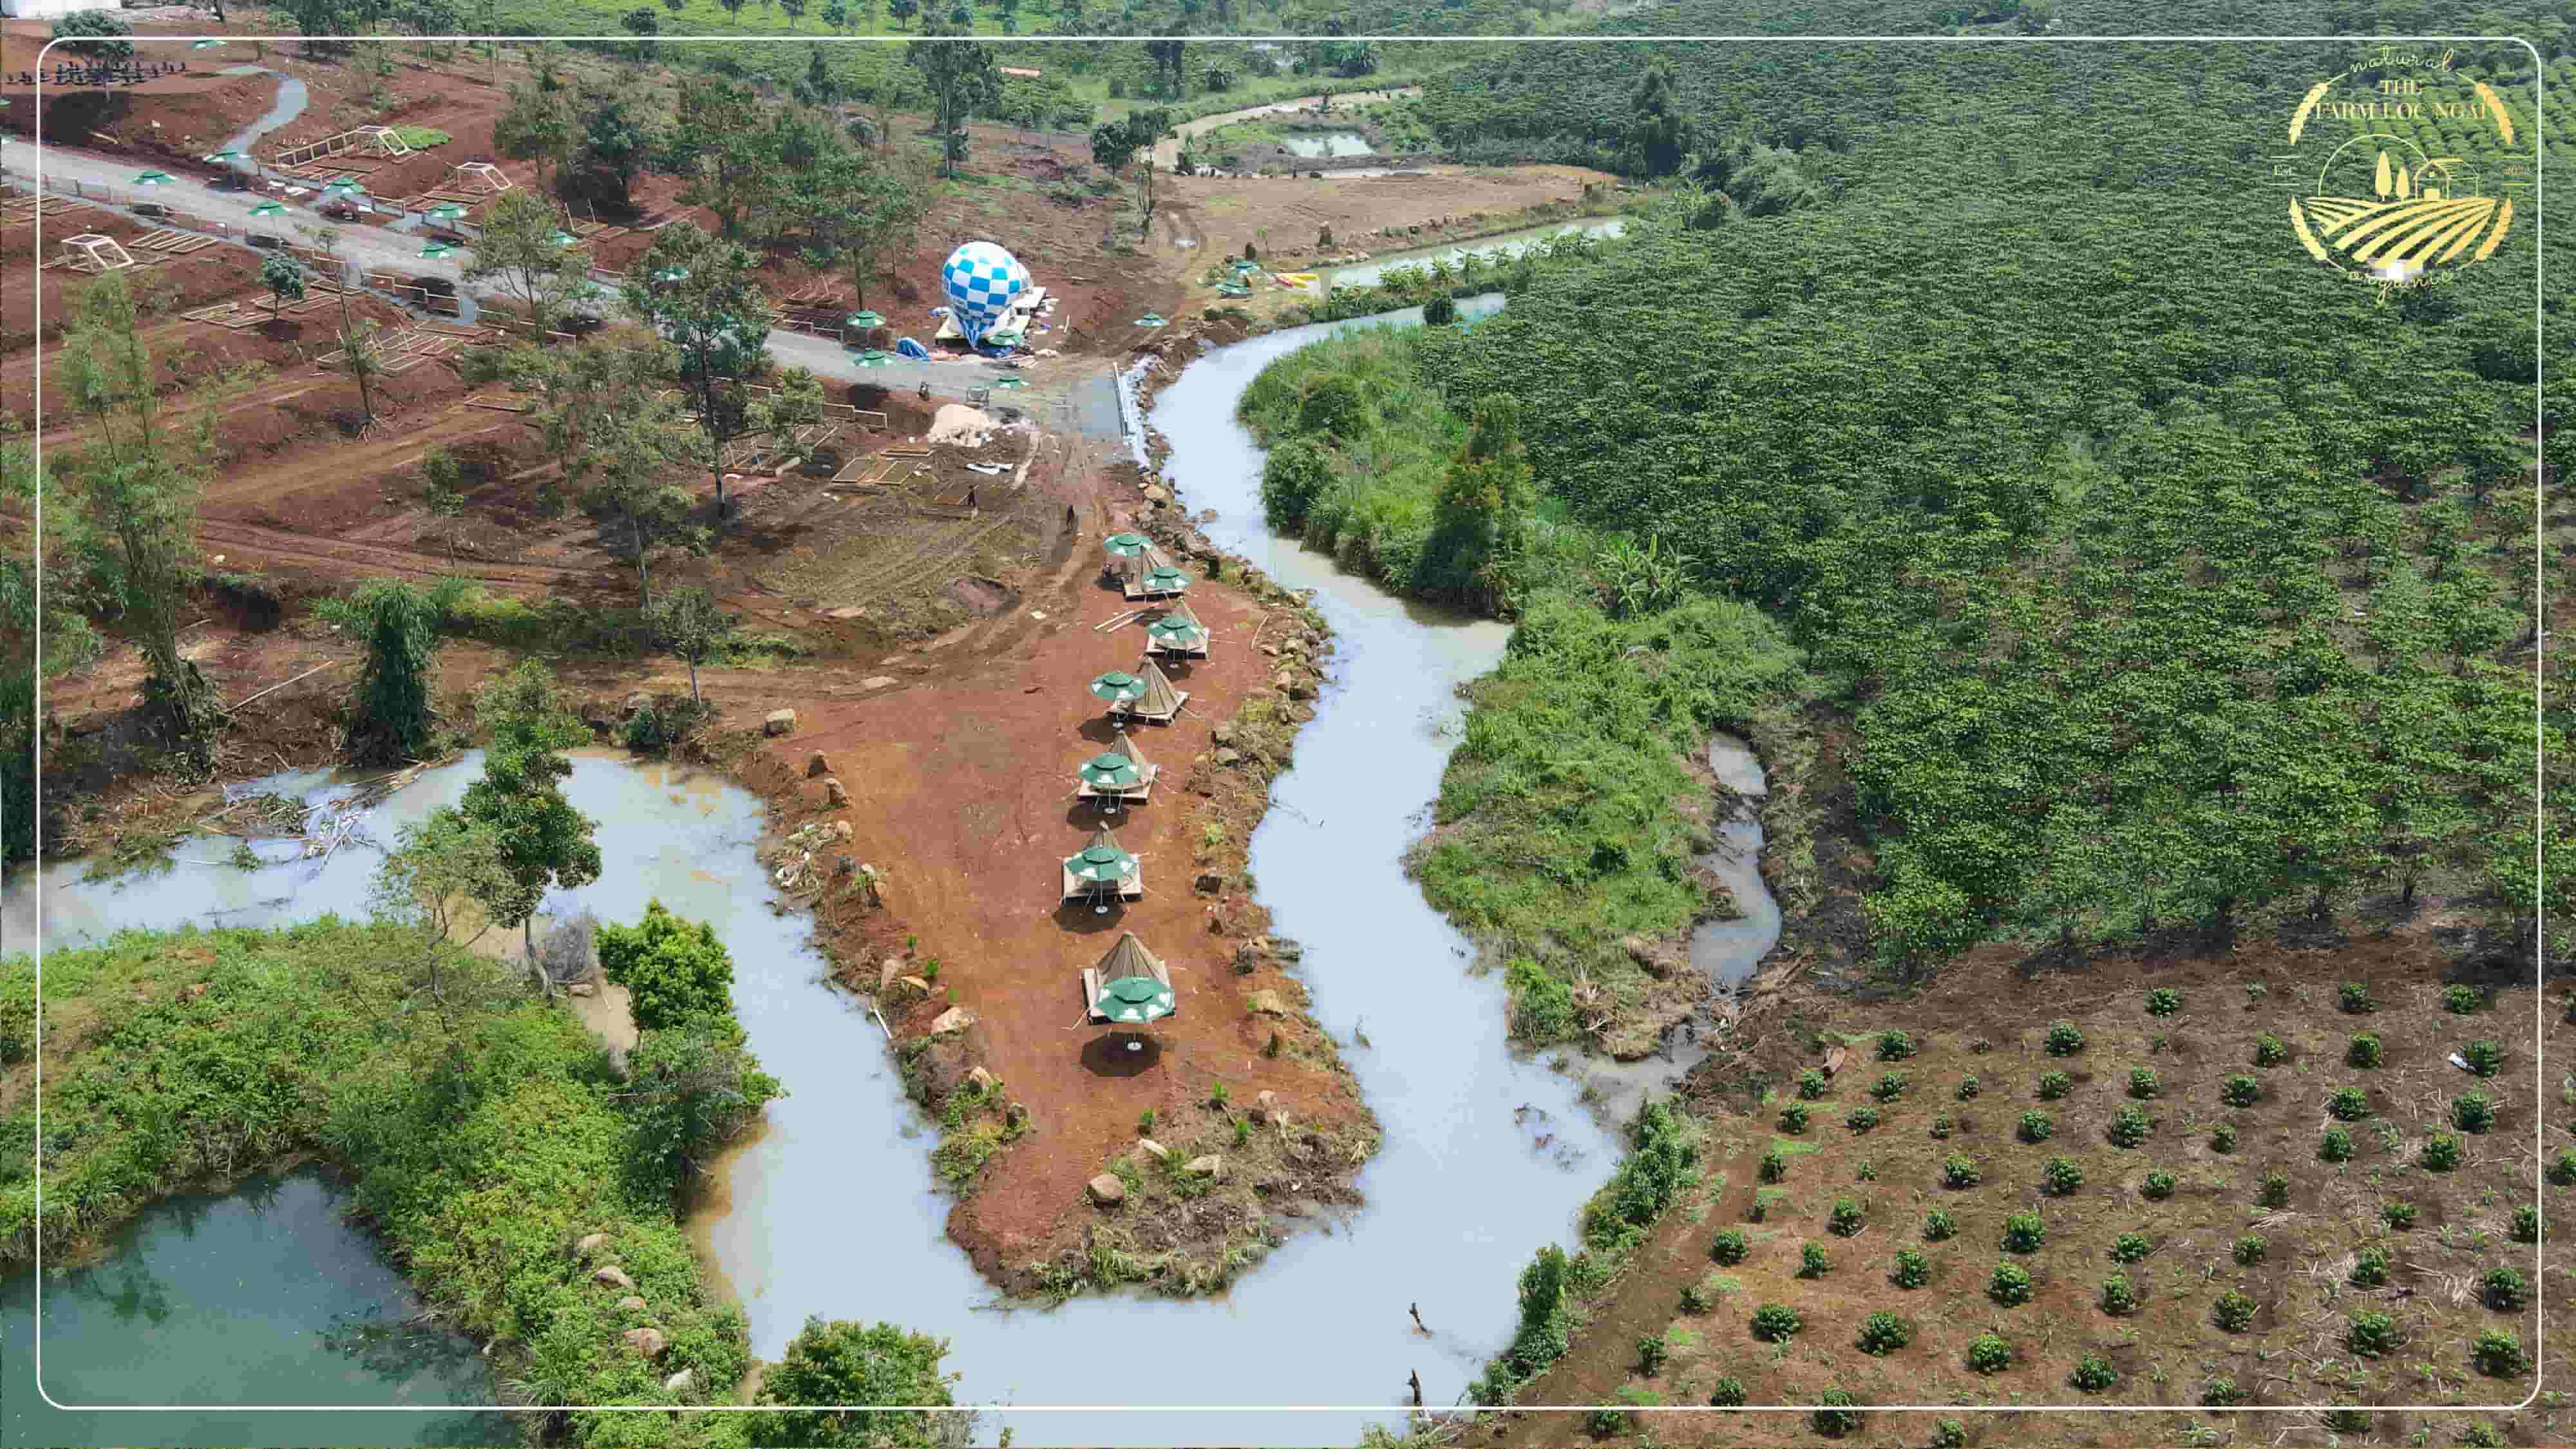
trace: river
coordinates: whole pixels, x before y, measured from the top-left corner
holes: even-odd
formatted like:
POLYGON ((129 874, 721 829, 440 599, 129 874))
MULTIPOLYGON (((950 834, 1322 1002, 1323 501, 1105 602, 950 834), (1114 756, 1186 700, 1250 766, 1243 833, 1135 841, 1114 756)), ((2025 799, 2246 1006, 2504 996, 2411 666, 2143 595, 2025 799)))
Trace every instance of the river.
MULTIPOLYGON (((949 1339, 960 1401, 996 1407, 978 1425, 986 1443, 1007 1426, 1018 1444, 1353 1443, 1367 1422, 1396 1423, 1417 1370, 1433 1407, 1451 1405, 1511 1334, 1517 1274, 1542 1243, 1572 1241, 1577 1206, 1606 1179, 1619 1147, 1579 1102, 1580 1080, 1510 1050, 1501 984, 1401 872, 1403 852, 1419 836, 1463 713, 1456 688, 1496 665, 1508 628, 1397 599, 1260 525, 1258 449, 1233 417, 1240 391, 1270 362, 1336 328, 1274 333, 1199 357, 1157 398, 1149 420, 1172 444, 1166 468, 1189 510, 1214 509, 1207 533, 1290 588, 1309 588, 1337 638, 1332 672, 1251 847, 1251 864, 1278 933, 1301 942, 1314 1013, 1338 1041, 1385 1130, 1381 1151, 1357 1180, 1368 1204, 1341 1222, 1295 1235, 1223 1299, 1087 1298, 1053 1308, 1002 1304, 942 1232, 947 1207, 927 1160, 936 1132, 909 1107, 873 1019, 827 981, 804 916, 777 908, 755 856, 760 807, 748 793, 703 774, 582 757, 565 787, 576 806, 602 822, 603 879, 568 898, 605 919, 633 919, 649 897, 715 925, 737 962, 736 999, 752 1047, 791 1093, 768 1107, 764 1131, 726 1161, 720 1201, 692 1226, 748 1313, 755 1353, 774 1358, 808 1315, 890 1320, 949 1339)), ((44 873, 52 940, 114 924, 166 926, 218 911, 226 924, 259 924, 357 908, 373 853, 347 850, 322 874, 300 861, 248 873, 191 862, 144 886, 86 885, 64 864, 44 873)), ((480 769, 473 757, 425 776, 377 809, 376 835, 456 797, 480 769)), ((13 940, 32 909, 23 880, 6 907, 13 940)))

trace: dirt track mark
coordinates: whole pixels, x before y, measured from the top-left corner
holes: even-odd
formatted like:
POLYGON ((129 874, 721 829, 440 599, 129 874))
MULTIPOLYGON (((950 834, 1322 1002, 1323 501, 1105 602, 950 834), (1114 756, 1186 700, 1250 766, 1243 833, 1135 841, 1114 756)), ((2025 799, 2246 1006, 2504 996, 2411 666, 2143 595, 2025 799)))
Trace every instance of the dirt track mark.
POLYGON ((199 531, 202 543, 245 552, 251 556, 326 573, 434 579, 454 573, 501 591, 526 596, 539 595, 550 589, 584 594, 600 586, 600 571, 535 564, 503 565, 455 559, 430 553, 342 541, 324 541, 282 530, 234 521, 202 519, 199 531))

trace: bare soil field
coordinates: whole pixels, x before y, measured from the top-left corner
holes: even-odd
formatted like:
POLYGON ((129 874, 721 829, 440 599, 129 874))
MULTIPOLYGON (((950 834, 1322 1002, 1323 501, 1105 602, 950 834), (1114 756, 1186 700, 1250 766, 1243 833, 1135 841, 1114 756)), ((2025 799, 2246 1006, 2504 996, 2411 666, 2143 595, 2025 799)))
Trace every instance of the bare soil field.
MULTIPOLYGON (((2060 968, 1987 948, 1909 998, 1868 1002, 1793 986, 1759 1006, 1699 1082, 1712 1113, 1696 1191, 1671 1208, 1575 1333, 1573 1351, 1517 1397, 1522 1405, 1628 1403, 1629 1416, 1511 1415, 1473 1435, 1530 1444, 1648 1434, 1657 1443, 1812 1442, 1827 1437, 1804 1415, 1679 1414, 1714 1402, 1814 1404, 1830 1389, 1867 1403, 1953 1403, 1973 1442, 2111 1444, 2292 1432, 2291 1442, 2319 1442, 2316 1417, 2230 1416, 2221 1384, 2247 1406, 2354 1406, 2338 1433, 2380 1443, 2447 1443, 2477 1412, 2371 1411, 2369 1405, 2515 1403, 2531 1389, 2528 1370, 2485 1371, 2474 1351, 2482 1333, 2504 1332, 2536 1354, 2533 1202, 2535 1121, 2551 1161, 2570 1143, 2534 1090, 2532 986, 2455 967, 2438 904, 2398 932, 2313 947, 2254 942, 2218 956, 2165 955, 2060 968), (1991 1406, 2208 1404, 2209 1412, 2053 1419, 1979 1415, 1991 1406), (2478 1077, 2449 1060, 2485 1040, 2502 1054, 2493 1076, 2478 1077), (1795 1331, 1765 1339, 1752 1316, 1773 1303, 1795 1314, 1795 1331), (2005 1345, 2000 1366, 1977 1366, 1987 1335, 2005 1345), (2000 1264, 2026 1272, 2026 1290, 1996 1282, 2000 1264), (2036 1241, 2011 1237, 2017 1213, 2040 1231, 2036 1241)), ((1857 1433, 1923 1443, 1938 1416, 1877 1413, 1857 1433)), ((2516 1418, 2509 1443, 2565 1443, 2563 1409, 2516 1418)), ((2553 1240, 2546 1259, 2553 1284, 2568 1262, 2553 1240)), ((2553 1301, 2551 1343, 2572 1325, 2553 1301)), ((2549 1040, 2575 1031, 2550 1009, 2549 1040)))

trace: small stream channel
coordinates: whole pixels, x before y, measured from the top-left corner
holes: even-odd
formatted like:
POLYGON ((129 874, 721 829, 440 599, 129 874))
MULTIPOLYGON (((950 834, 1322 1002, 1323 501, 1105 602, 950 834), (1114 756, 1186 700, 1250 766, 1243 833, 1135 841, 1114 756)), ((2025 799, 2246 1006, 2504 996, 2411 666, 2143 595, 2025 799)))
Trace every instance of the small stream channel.
MULTIPOLYGON (((749 1314, 754 1352, 774 1359, 808 1315, 890 1320, 949 1339, 960 1401, 990 1406, 978 1434, 1037 1444, 1350 1444, 1367 1422, 1396 1423, 1416 1370, 1434 1407, 1450 1405, 1511 1334, 1517 1274, 1540 1244, 1571 1241, 1576 1207, 1606 1179, 1620 1147, 1581 1102, 1582 1080, 1509 1048, 1501 984, 1401 872, 1403 852, 1419 836, 1463 713, 1456 687, 1494 668, 1508 628, 1397 599, 1260 525, 1258 448, 1234 419, 1235 399, 1264 366, 1336 328, 1318 326, 1271 334, 1199 357, 1157 399, 1150 420, 1172 443, 1166 470, 1192 510, 1217 510, 1207 534, 1290 588, 1311 588, 1337 639, 1333 672, 1252 844, 1252 865, 1278 932, 1301 943, 1316 1017, 1338 1041, 1384 1128, 1383 1148, 1357 1181, 1368 1203, 1345 1221, 1298 1233, 1219 1301, 1090 1297, 1052 1308, 1001 1303, 942 1231, 950 1200, 935 1190, 928 1154, 936 1133, 909 1107, 874 1020, 827 980, 803 915, 778 909, 754 853, 762 818, 754 797, 709 775, 579 757, 566 793, 602 825, 603 879, 567 898, 608 920, 634 919, 650 897, 715 926, 737 962, 736 1000, 753 1048, 790 1091, 720 1171, 720 1192, 691 1228, 749 1314), (1376 1411, 1264 1412, 1223 1406, 1381 1405, 1376 1411), (1110 1362, 1151 1365, 1135 1380, 1101 1372, 1110 1362), (1416 1333, 1406 1310, 1417 1302, 1430 1333, 1416 1333)), ((81 882, 76 861, 42 873, 48 939, 201 920, 252 926, 361 909, 375 853, 346 849, 324 869, 296 860, 249 873, 197 862, 124 887, 81 882)), ((128 1332, 113 1318, 73 1321, 48 1287, 48 1365, 87 1342, 129 1397, 150 1399, 177 1382, 178 1366, 119 1350, 128 1332)), ((1694 958, 1723 975, 1747 972, 1778 930, 1749 850, 1712 859, 1753 916, 1693 943, 1694 958)), ((378 808, 369 825, 377 838, 459 796, 481 767, 474 757, 431 773, 378 808)), ((0 908, 10 940, 34 926, 34 880, 21 876, 0 908)), ((1721 740, 1711 762, 1746 789, 1761 788, 1749 755, 1721 740)), ((1626 1068, 1615 1088, 1639 1093, 1672 1077, 1673 1061, 1626 1068)), ((321 1242, 373 1247, 325 1213, 298 1230, 321 1242)), ((288 1442, 303 1429, 290 1417, 234 1442, 288 1442)), ((316 1303, 296 1322, 316 1334, 343 1305, 316 1303)), ((106 1271, 124 1271, 139 1251, 121 1242, 106 1271)), ((219 1306, 235 1291, 205 1285, 199 1299, 219 1306)), ((1489 314, 1501 299, 1479 298, 1461 311, 1489 314)), ((1740 823, 1728 842, 1759 849, 1740 823)), ((1418 323, 1418 309, 1374 322, 1418 323)))

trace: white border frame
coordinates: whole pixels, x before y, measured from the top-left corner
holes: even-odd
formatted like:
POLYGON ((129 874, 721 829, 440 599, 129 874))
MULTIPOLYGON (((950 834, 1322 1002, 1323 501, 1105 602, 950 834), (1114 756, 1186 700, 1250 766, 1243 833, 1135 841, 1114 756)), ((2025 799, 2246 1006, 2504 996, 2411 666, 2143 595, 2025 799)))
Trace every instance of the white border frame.
MULTIPOLYGON (((2547 888, 2545 845, 2546 475, 2545 380, 2545 58, 2523 37, 2479 35, 2102 35, 2032 36, 1710 35, 1458 36, 1366 35, 1084 36, 611 36, 599 35, 281 36, 184 34, 135 37, 143 44, 187 43, 198 39, 413 44, 425 41, 515 43, 575 41, 612 43, 905 44, 921 39, 1081 45, 1171 38, 1232 43, 1346 42, 1567 44, 1644 43, 2023 45, 2254 42, 2352 45, 2423 41, 2521 45, 2532 58, 2533 239, 2535 324, 2534 466, 2541 481, 2532 522, 2537 584, 2533 596, 2534 867, 2542 894, 2547 888)), ((2055 1405, 1865 1404, 1848 1406, 1861 1412, 1971 1414, 2310 1413, 2351 1406, 2370 1412, 2461 1414, 2518 1412, 2536 1403, 2546 1379, 2544 1238, 2532 1246, 2532 1390, 2523 1400, 2508 1404, 2243 1405, 2055 1405)), ((1822 1403, 1745 1406, 1620 1404, 1460 1406, 1435 1411, 1385 1404, 952 1405, 920 1409, 932 1413, 1324 1413, 1472 1418, 1487 1413, 1577 1413, 1598 1409, 1711 1415, 1813 1412, 1822 1403)), ((43 1387, 43 1183, 40 1151, 36 1156, 36 1298, 33 1366, 38 1394, 50 1408, 69 1412, 458 1413, 770 1412, 757 1405, 90 1405, 61 1403, 43 1387)), ((2547 917, 2542 911, 2534 940, 2533 1205, 2547 1218, 2544 1176, 2547 917)), ((43 892, 36 891, 36 1134, 41 1142, 43 1089, 43 892)), ((49 40, 38 52, 34 137, 39 195, 44 188, 44 63, 55 45, 81 43, 75 38, 49 40)), ((43 869, 43 733, 35 737, 36 854, 30 870, 43 869)), ((32 388, 37 416, 43 418, 42 287, 34 306, 39 350, 32 388)), ((35 508, 36 596, 40 620, 43 607, 42 492, 35 508)), ((39 716, 43 695, 41 627, 35 653, 39 716)), ((34 440, 34 466, 42 475, 42 421, 34 440)), ((42 259, 45 217, 36 216, 36 258, 42 259)), ((883 1405, 826 1405, 803 1409, 884 1409, 883 1405)))

